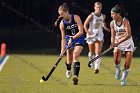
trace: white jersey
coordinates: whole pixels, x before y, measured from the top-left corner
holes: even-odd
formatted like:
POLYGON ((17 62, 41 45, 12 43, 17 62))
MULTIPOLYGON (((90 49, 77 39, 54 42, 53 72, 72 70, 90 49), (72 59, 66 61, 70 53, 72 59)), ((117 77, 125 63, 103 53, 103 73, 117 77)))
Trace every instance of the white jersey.
POLYGON ((93 15, 93 19, 90 21, 89 25, 89 29, 88 29, 92 36, 93 34, 95 37, 89 40, 87 40, 87 43, 90 44, 94 43, 96 40, 103 41, 104 34, 103 33, 103 29, 102 25, 104 21, 103 14, 102 14, 99 16, 95 15, 97 14, 91 13, 93 15))
MULTIPOLYGON (((120 26, 117 25, 115 19, 114 22, 114 29, 116 33, 115 38, 115 43, 117 43, 118 42, 120 38, 125 37, 123 36, 127 35, 127 33, 125 29, 124 23, 124 19, 125 19, 124 17, 120 26)), ((117 46, 117 48, 118 48, 123 51, 133 51, 134 47, 134 45, 133 41, 132 36, 131 37, 117 46)))

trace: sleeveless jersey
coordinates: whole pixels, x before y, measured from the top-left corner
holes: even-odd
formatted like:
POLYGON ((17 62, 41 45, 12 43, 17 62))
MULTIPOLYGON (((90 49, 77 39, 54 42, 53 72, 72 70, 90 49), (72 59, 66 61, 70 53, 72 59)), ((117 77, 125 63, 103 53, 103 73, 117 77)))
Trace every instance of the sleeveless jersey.
MULTIPOLYGON (((66 47, 68 47, 68 43, 70 38, 70 36, 72 36, 76 35, 79 31, 78 26, 74 19, 74 14, 71 14, 70 17, 71 18, 71 22, 67 22, 64 18, 63 20, 64 28, 65 28, 66 40, 66 47)), ((72 41, 72 46, 71 44, 70 49, 73 48, 78 45, 83 46, 85 45, 85 40, 84 42, 85 37, 84 34, 82 35, 81 36, 77 38, 72 41)))
POLYGON ((71 16, 70 14, 71 22, 67 22, 64 18, 63 21, 64 26, 66 34, 66 35, 73 36, 79 32, 77 24, 74 19, 74 14, 72 14, 71 16))
POLYGON ((93 34, 94 36, 94 37, 90 39, 87 40, 87 43, 90 44, 91 44, 98 40, 99 41, 104 41, 104 37, 103 28, 102 26, 104 18, 103 19, 103 14, 102 14, 99 16, 98 16, 93 13, 92 12, 93 18, 89 23, 89 29, 88 29, 92 36, 93 34))
MULTIPOLYGON (((114 29, 116 33, 115 39, 117 40, 123 36, 123 35, 127 35, 124 24, 124 19, 126 18, 123 18, 123 19, 120 26, 117 26, 116 21, 114 21, 114 29)), ((125 41, 121 44, 126 44, 134 40, 132 40, 132 35, 128 40, 125 41)))
POLYGON ((89 26, 89 30, 91 33, 92 34, 98 34, 103 35, 103 29, 102 25, 103 21, 103 14, 102 14, 99 16, 98 16, 93 13, 92 12, 93 18, 93 19, 94 20, 90 21, 89 26))
MULTIPOLYGON (((127 33, 125 29, 124 20, 126 18, 123 18, 123 19, 120 26, 119 27, 114 19, 114 29, 116 33, 115 38, 115 42, 117 43, 119 39, 126 35, 127 35, 127 33)), ((134 45, 133 41, 132 36, 131 37, 117 46, 119 48, 122 50, 126 51, 130 50, 128 51, 133 51, 134 45)))

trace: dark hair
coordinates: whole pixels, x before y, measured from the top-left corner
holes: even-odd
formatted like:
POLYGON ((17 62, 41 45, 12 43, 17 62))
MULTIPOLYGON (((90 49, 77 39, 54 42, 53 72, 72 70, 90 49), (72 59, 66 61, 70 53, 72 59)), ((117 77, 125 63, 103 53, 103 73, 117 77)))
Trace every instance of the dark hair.
POLYGON ((58 12, 60 10, 66 11, 64 12, 68 11, 69 13, 69 8, 66 3, 64 3, 58 8, 58 12))
POLYGON ((111 10, 111 11, 117 13, 121 13, 119 14, 123 17, 127 17, 128 15, 128 13, 126 13, 123 7, 124 6, 118 5, 114 6, 111 10))

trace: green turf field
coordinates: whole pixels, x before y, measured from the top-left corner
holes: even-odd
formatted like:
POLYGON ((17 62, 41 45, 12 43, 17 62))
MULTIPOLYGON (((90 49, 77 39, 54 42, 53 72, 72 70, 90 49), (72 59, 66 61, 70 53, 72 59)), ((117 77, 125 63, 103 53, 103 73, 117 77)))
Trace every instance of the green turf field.
MULTIPOLYGON (((114 72, 115 71, 113 61, 113 57, 103 57, 102 60, 100 72, 99 74, 94 74, 92 69, 88 68, 87 65, 88 58, 86 57, 80 57, 81 63, 81 68, 79 78, 79 85, 75 86, 76 85, 73 85, 72 79, 67 79, 65 76, 65 69, 66 71, 65 64, 65 56, 62 60, 48 81, 44 84, 40 84, 39 81, 43 75, 46 75, 51 69, 55 63, 58 58, 58 56, 43 55, 10 55, 10 57, 5 65, 3 69, 0 73, 0 93, 140 93, 140 58, 134 58, 132 64, 131 71, 128 78, 127 82, 127 86, 123 87, 120 85, 120 81, 116 80, 115 81, 114 72)), ((121 60, 124 61, 124 60, 125 59, 121 60)))

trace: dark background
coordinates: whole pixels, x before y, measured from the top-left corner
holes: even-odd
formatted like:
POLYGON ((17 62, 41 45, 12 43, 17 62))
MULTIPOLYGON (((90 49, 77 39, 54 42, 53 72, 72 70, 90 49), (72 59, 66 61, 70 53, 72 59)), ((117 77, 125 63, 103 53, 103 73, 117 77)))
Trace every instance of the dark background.
MULTIPOLYGON (((53 24, 57 18, 58 14, 57 10, 59 6, 65 2, 67 3, 70 9, 70 12, 73 13, 78 14, 81 18, 82 22, 84 22, 86 18, 93 10, 93 8, 94 2, 99 1, 103 3, 103 6, 102 13, 106 14, 106 21, 108 28, 111 20, 110 12, 111 8, 117 4, 123 5, 125 9, 128 14, 128 18, 130 22, 132 30, 132 33, 136 48, 137 47, 138 47, 136 53, 135 51, 135 56, 140 56, 139 50, 140 42, 140 33, 139 35, 140 27, 140 1, 138 0, 0 0, 0 43, 6 42, 5 43, 7 44, 7 48, 9 53, 51 53, 56 54, 60 52, 60 42, 61 38, 59 28, 54 27, 53 24), (9 10, 12 8, 7 8, 6 5, 10 6, 24 14, 24 16, 22 16, 16 12, 12 10, 9 10), (46 27, 42 27, 42 25, 44 26, 46 27), (39 25, 42 24, 41 26, 39 25)), ((109 47, 110 43, 110 33, 105 32, 104 30, 105 38, 104 36, 105 41, 103 49, 104 50, 109 47)), ((87 45, 84 49, 83 54, 87 54, 87 45)))

